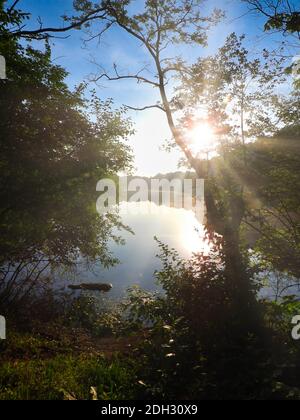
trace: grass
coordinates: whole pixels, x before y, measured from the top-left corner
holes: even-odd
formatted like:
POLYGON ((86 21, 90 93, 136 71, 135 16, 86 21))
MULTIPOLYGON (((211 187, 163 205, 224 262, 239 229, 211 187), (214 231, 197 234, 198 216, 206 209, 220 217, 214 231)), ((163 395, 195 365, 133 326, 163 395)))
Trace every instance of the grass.
POLYGON ((132 397, 131 391, 134 380, 132 372, 124 361, 116 359, 112 361, 108 361, 103 358, 96 358, 64 356, 58 356, 53 359, 47 360, 33 360, 26 362, 6 362, 0 366, 0 400, 50 400, 73 399, 86 400, 90 399, 90 390, 92 386, 96 388, 99 399, 104 400, 129 399, 132 397))
POLYGON ((49 340, 28 334, 14 333, 5 344, 1 343, 0 354, 0 400, 52 400, 73 399, 86 400, 90 399, 90 388, 95 386, 99 400, 132 399, 134 391, 133 387, 136 382, 133 364, 127 357, 115 355, 110 358, 85 352, 80 354, 72 352, 72 348, 68 348, 57 341, 49 340))
POLYGON ((0 342, 0 360, 2 361, 35 359, 42 358, 51 358, 51 357, 61 353, 67 354, 72 352, 72 350, 68 343, 64 341, 63 336, 61 341, 55 340, 47 339, 38 335, 35 335, 27 333, 11 332, 6 341, 0 342))

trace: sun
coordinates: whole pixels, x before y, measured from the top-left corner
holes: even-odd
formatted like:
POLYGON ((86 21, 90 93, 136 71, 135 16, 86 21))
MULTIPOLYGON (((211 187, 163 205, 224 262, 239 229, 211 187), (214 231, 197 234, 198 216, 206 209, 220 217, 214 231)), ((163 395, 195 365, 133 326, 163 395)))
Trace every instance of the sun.
POLYGON ((196 154, 209 152, 215 150, 217 141, 216 135, 212 127, 209 123, 205 122, 201 122, 196 124, 193 128, 189 129, 187 134, 187 138, 191 151, 196 154))

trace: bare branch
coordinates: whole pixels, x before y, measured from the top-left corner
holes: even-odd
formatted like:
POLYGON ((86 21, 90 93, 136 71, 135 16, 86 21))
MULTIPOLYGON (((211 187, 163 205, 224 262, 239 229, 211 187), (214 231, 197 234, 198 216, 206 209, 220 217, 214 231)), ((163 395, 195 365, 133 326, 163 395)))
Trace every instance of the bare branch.
POLYGON ((189 69, 182 66, 178 66, 174 65, 175 66, 170 66, 163 69, 163 74, 165 75, 170 72, 175 72, 183 74, 192 75, 191 71, 189 69))
POLYGON ((105 32, 106 32, 116 23, 113 21, 109 21, 108 19, 104 19, 108 22, 107 23, 103 29, 101 31, 94 35, 90 35, 90 37, 88 38, 83 40, 85 46, 90 42, 98 38, 98 45, 100 45, 101 39, 105 32))
POLYGON ((160 110, 164 112, 166 112, 166 111, 163 107, 163 106, 156 104, 157 105, 144 106, 146 107, 139 108, 126 105, 125 104, 125 108, 130 109, 128 110, 139 111, 143 111, 151 109, 155 109, 155 108, 160 110))
POLYGON ((293 283, 295 284, 291 284, 281 289, 280 289, 279 293, 279 297, 281 297, 283 294, 284 293, 290 289, 293 288, 298 287, 298 288, 300 287, 300 283, 293 283))
POLYGON ((15 0, 11 7, 8 9, 8 13, 11 13, 15 8, 19 2, 21 0, 15 0))
MULTIPOLYGON (((156 57, 155 51, 151 45, 143 35, 143 34, 136 31, 122 22, 120 18, 117 14, 113 6, 108 6, 107 8, 109 12, 119 26, 121 28, 138 40, 144 45, 145 45, 152 57, 156 62, 157 59, 157 55, 156 57)), ((108 4, 110 3, 108 0, 108 4)))
POLYGON ((51 37, 49 33, 63 33, 69 31, 73 29, 80 29, 84 25, 95 20, 100 19, 104 20, 107 15, 107 11, 103 8, 99 8, 88 13, 77 20, 74 20, 69 26, 57 28, 53 27, 48 27, 44 28, 40 23, 40 28, 35 30, 23 30, 24 26, 20 27, 16 30, 9 32, 8 36, 14 37, 34 39, 45 39, 51 37))
POLYGON ((117 75, 113 76, 109 76, 106 72, 104 72, 100 75, 90 80, 97 83, 99 81, 104 78, 110 81, 127 80, 135 80, 140 83, 144 83, 149 84, 155 87, 159 87, 159 84, 143 76, 141 76, 141 74, 145 69, 146 68, 143 69, 139 72, 133 75, 120 75, 118 72, 116 65, 114 65, 115 74, 117 75))

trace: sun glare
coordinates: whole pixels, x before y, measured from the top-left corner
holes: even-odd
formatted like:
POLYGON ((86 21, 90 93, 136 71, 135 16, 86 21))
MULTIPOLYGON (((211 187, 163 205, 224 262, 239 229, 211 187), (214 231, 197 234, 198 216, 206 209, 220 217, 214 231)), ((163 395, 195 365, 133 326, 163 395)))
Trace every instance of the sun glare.
POLYGON ((185 249, 188 254, 199 253, 203 252, 204 254, 208 255, 211 249, 211 245, 205 238, 205 230, 204 225, 200 224, 195 218, 194 213, 190 211, 186 212, 186 210, 183 215, 185 223, 182 223, 182 231, 180 235, 181 244, 185 249))
POLYGON ((196 125, 196 126, 189 130, 188 137, 191 149, 195 154, 212 151, 215 149, 217 140, 213 128, 207 123, 200 123, 196 125))

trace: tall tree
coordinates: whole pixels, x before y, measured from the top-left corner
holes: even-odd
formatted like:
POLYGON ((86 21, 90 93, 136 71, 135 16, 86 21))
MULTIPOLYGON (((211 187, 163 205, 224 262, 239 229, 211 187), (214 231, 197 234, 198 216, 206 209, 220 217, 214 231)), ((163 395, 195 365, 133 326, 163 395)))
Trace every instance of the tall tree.
POLYGON ((11 291, 15 297, 33 288, 35 282, 50 265, 60 264, 67 265, 74 264, 80 254, 90 259, 97 259, 104 264, 114 263, 108 249, 108 242, 113 236, 112 229, 121 225, 116 216, 100 217, 96 211, 96 184, 102 177, 109 177, 130 166, 130 151, 124 141, 132 132, 131 122, 124 116, 124 110, 114 111, 111 101, 101 102, 93 95, 89 102, 84 99, 82 86, 71 92, 64 80, 68 74, 62 67, 52 64, 50 46, 46 43, 44 51, 34 49, 30 46, 21 45, 15 38, 0 38, 0 53, 6 57, 7 67, 7 80, 0 80, 0 139, 1 147, 0 170, 0 198, 1 230, 0 247, 1 285, 5 290, 5 300, 11 291), (91 112, 95 117, 94 122, 88 117, 91 112), (16 287, 21 280, 22 287, 16 287))
MULTIPOLYGON (((141 71, 134 74, 120 74, 117 65, 114 65, 114 74, 111 75, 105 72, 98 75, 94 80, 97 82, 103 79, 114 81, 119 80, 135 80, 139 83, 149 85, 157 89, 160 96, 160 102, 140 108, 127 107, 136 110, 141 111, 152 108, 157 108, 164 112, 174 139, 200 177, 204 177, 205 172, 186 144, 183 133, 177 125, 174 116, 171 100, 168 96, 167 85, 170 77, 186 72, 186 66, 182 59, 176 57, 172 58, 166 57, 169 44, 197 45, 203 48, 206 44, 208 29, 221 19, 222 14, 221 10, 215 10, 211 16, 202 16, 201 10, 204 0, 176 0, 169 2, 158 0, 146 1, 142 11, 137 14, 129 14, 129 7, 132 1, 124 0, 119 2, 107 1, 103 2, 109 15, 104 19, 108 24, 117 26, 145 48, 150 60, 149 64, 154 73, 152 79, 147 75, 148 67, 144 67, 141 71)), ((76 4, 77 10, 87 13, 91 6, 79 0, 76 4)), ((213 216, 214 207, 212 198, 208 193, 206 203, 210 209, 209 214, 213 216)), ((103 32, 99 30, 97 34, 101 36, 103 32)))
POLYGON ((210 165, 222 196, 221 203, 228 202, 225 191, 231 191, 235 186, 236 194, 243 195, 246 211, 242 222, 260 235, 257 244, 261 254, 278 270, 287 271, 294 276, 299 277, 299 205, 296 192, 299 181, 299 161, 298 157, 299 129, 299 92, 295 91, 285 96, 279 93, 280 85, 285 86, 287 79, 285 72, 284 58, 278 58, 276 54, 265 51, 259 58, 251 56, 246 47, 244 37, 239 37, 235 34, 231 34, 224 45, 215 56, 200 59, 183 78, 183 84, 176 98, 176 102, 188 105, 188 113, 192 115, 194 109, 204 109, 210 122, 214 126, 220 141, 220 156, 214 159, 210 165))
MULTIPOLYGON (((140 111, 152 108, 158 108, 165 114, 172 136, 191 166, 200 178, 206 178, 207 174, 206 167, 201 160, 196 157, 186 141, 184 130, 176 121, 175 112, 171 97, 168 91, 168 85, 170 78, 178 76, 188 71, 188 67, 182 58, 174 56, 170 58, 168 48, 170 44, 184 46, 193 45, 203 49, 207 43, 208 30, 224 16, 220 10, 216 10, 209 16, 204 16, 201 12, 204 4, 203 0, 147 0, 139 13, 134 13, 130 7, 132 2, 128 0, 118 1, 103 1, 109 16, 104 19, 108 25, 115 26, 131 37, 137 42, 137 46, 142 46, 149 58, 149 66, 144 67, 140 72, 123 74, 119 70, 117 64, 114 65, 114 73, 110 74, 104 71, 93 79, 97 82, 104 79, 112 81, 123 80, 135 80, 139 83, 149 85, 157 89, 161 99, 158 103, 139 108, 133 107, 129 108, 140 111), (149 70, 152 70, 152 77, 149 77, 149 70)), ((232 194, 229 198, 229 203, 224 212, 224 207, 219 207, 219 197, 214 183, 206 182, 205 195, 205 201, 207 212, 207 225, 209 229, 219 233, 224 237, 224 245, 226 249, 226 267, 232 282, 229 286, 239 297, 235 301, 248 306, 250 284, 241 253, 239 243, 239 231, 240 223, 244 214, 244 205, 242 197, 232 194)), ((77 1, 77 9, 87 13, 91 6, 82 1, 77 1)), ((101 27, 95 28, 93 36, 102 35, 101 27)))
MULTIPOLYGON (((223 47, 213 56, 199 59, 182 78, 182 84, 175 99, 179 104, 185 103, 186 113, 191 115, 201 109, 208 119, 221 139, 223 134, 225 139, 233 144, 239 143, 243 145, 244 151, 246 142, 254 139, 258 136, 267 135, 275 132, 278 128, 278 89, 287 79, 284 69, 284 59, 277 57, 275 53, 271 53, 266 50, 261 54, 252 56, 246 46, 245 36, 239 36, 234 32, 227 38, 223 47)), ((198 145, 201 146, 201 138, 198 145)))

